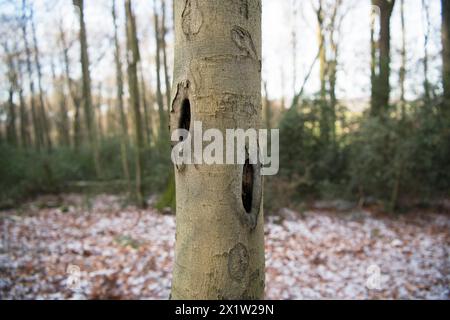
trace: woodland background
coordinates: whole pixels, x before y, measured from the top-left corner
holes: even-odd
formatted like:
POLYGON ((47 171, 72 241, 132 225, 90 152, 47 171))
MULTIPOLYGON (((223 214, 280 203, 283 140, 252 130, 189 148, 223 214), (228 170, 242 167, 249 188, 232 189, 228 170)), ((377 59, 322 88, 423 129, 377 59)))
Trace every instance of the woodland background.
MULTIPOLYGON (((448 218, 450 181, 450 3, 446 0, 370 1, 336 0, 287 1, 263 0, 263 36, 262 127, 280 129, 280 173, 266 178, 264 199, 265 213, 268 217, 268 298, 336 297, 449 297, 448 218), (333 284, 346 280, 335 244, 351 241, 348 251, 361 258, 362 267, 358 271, 362 279, 373 252, 358 245, 358 234, 370 246, 386 246, 375 260, 389 262, 388 255, 399 248, 398 265, 409 265, 415 276, 424 270, 430 272, 412 280, 404 275, 396 278, 406 280, 382 293, 371 294, 363 287, 317 288, 314 277, 333 284), (335 268, 317 276, 319 266, 327 265, 327 258, 335 268), (277 251, 277 241, 293 251, 291 256, 277 251), (287 261, 294 261, 287 275, 280 273, 287 261), (297 269, 305 258, 310 271, 297 269), (292 281, 300 283, 297 292, 290 288, 292 281), (435 269, 431 265, 416 267, 426 261, 434 261, 435 269), (421 233, 428 243, 417 242, 421 233), (302 242, 311 244, 311 248, 299 247, 302 242), (326 234, 335 234, 336 238, 327 240, 326 234), (328 258, 316 252, 327 252, 329 247, 328 258)), ((84 265, 105 246, 120 255, 109 270, 100 274, 81 298, 167 297, 173 241, 145 235, 144 225, 162 236, 173 231, 173 216, 165 216, 175 209, 175 192, 167 128, 173 59, 173 29, 172 0, 126 1, 0 0, 0 204, 4 244, 0 268, 2 297, 73 297, 73 292, 62 291, 66 264, 81 255, 84 262, 76 262, 93 272, 95 263, 84 265), (144 264, 124 279, 118 279, 129 254, 144 264), (126 231, 118 228, 134 214, 137 222, 126 231), (40 258, 42 248, 40 244, 54 244, 54 250, 40 258), (100 223, 105 243, 91 244, 103 238, 91 229, 100 223), (55 282, 49 289, 37 279, 42 276, 55 282), (169 256, 157 258, 161 240, 169 256), (122 285, 128 281, 143 281, 126 288, 122 285), (60 256, 59 267, 53 267, 55 256, 60 256), (68 248, 67 239, 71 239, 74 248, 68 248), (156 270, 151 278, 146 270, 156 270)))

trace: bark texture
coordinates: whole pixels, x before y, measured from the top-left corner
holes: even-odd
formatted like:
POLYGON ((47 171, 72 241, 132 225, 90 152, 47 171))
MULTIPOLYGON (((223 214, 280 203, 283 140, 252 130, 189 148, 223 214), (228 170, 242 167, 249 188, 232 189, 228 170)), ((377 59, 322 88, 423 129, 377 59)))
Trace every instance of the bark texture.
MULTIPOLYGON (((264 287, 264 243, 262 197, 262 182, 259 165, 212 165, 201 164, 180 166, 175 169, 177 204, 176 242, 172 289, 172 299, 263 299, 264 287), (252 202, 246 201, 250 195, 252 202)), ((226 128, 260 128, 261 112, 261 0, 240 1, 202 0, 175 1, 175 50, 174 83, 172 87, 171 130, 181 127, 189 128, 193 121, 203 121, 203 130, 216 127, 225 135, 226 128), (183 118, 190 113, 190 119, 183 118)))

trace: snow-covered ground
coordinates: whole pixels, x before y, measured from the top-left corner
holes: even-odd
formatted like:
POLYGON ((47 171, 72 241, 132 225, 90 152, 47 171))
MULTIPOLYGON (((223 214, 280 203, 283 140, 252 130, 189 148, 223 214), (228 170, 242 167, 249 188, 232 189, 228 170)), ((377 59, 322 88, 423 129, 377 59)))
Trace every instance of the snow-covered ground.
MULTIPOLYGON (((162 215, 151 209, 139 210, 132 206, 124 205, 117 196, 101 195, 91 198, 79 195, 65 195, 61 197, 41 197, 19 209, 0 212, 0 299, 65 299, 69 298, 168 299, 170 290, 175 228, 175 216, 162 215)), ((266 219, 266 299, 385 299, 450 299, 450 273, 449 242, 450 219, 449 215, 430 213, 401 216, 397 218, 376 217, 365 210, 344 214, 308 211, 297 217, 293 213, 286 219, 272 216, 266 219)))

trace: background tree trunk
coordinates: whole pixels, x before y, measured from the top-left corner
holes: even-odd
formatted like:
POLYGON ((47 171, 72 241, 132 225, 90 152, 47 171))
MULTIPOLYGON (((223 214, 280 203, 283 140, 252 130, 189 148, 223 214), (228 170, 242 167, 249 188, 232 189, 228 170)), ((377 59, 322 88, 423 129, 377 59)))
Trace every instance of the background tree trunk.
POLYGON ((161 86, 161 41, 159 23, 159 17, 157 11, 156 0, 154 0, 154 26, 155 30, 156 50, 156 78, 157 82, 156 93, 159 117, 159 123, 160 123, 158 135, 159 144, 161 148, 166 142, 168 140, 167 119, 165 111, 161 86))
POLYGON ((422 7, 425 21, 424 46, 424 56, 423 60, 424 76, 424 90, 425 104, 429 104, 431 96, 430 91, 430 84, 428 79, 429 67, 429 58, 428 47, 431 27, 430 22, 429 8, 429 4, 427 0, 422 0, 422 7))
POLYGON ((450 2, 447 0, 441 0, 442 12, 442 31, 441 29, 442 37, 442 45, 443 49, 442 53, 443 65, 443 76, 442 74, 443 81, 444 97, 446 114, 450 116, 450 2))
POLYGON ((404 0, 401 0, 401 5, 400 9, 401 21, 402 42, 401 51, 401 65, 399 74, 400 86, 400 98, 402 118, 404 118, 406 113, 405 89, 406 69, 406 34, 405 23, 404 4, 404 0))
POLYGON ((67 83, 67 87, 71 101, 72 101, 73 107, 75 109, 73 123, 73 145, 76 151, 80 146, 82 140, 81 133, 81 116, 80 112, 81 102, 77 88, 77 84, 72 80, 70 73, 70 62, 68 54, 69 47, 67 43, 65 34, 64 30, 62 26, 62 20, 59 26, 59 38, 61 46, 64 65, 65 76, 67 83))
MULTIPOLYGON (((172 299, 263 299, 264 289, 264 246, 262 192, 262 179, 259 172, 259 165, 241 165, 189 165, 176 168, 177 219, 175 257, 172 288, 172 299), (243 202, 250 193, 252 197, 251 206, 243 202)), ((203 129, 216 128, 225 135, 226 128, 260 128, 261 111, 261 0, 254 0, 229 2, 220 0, 175 1, 175 53, 174 86, 171 113, 171 128, 190 128, 190 119, 203 122, 203 129)))
POLYGON ((26 103, 23 94, 23 75, 22 66, 19 60, 17 64, 17 81, 19 98, 20 108, 20 128, 21 144, 23 148, 27 149, 31 144, 31 138, 29 128, 29 120, 26 103))
POLYGON ((96 174, 99 179, 102 176, 101 171, 99 149, 97 132, 94 117, 95 118, 92 100, 91 84, 91 80, 89 68, 89 61, 87 40, 85 23, 84 18, 84 0, 73 0, 74 4, 78 7, 79 11, 80 29, 79 37, 80 41, 82 75, 82 85, 84 113, 86 126, 93 153, 94 163, 96 174))
POLYGON ((139 206, 143 207, 145 204, 143 197, 142 188, 143 160, 143 143, 142 120, 139 99, 140 100, 137 73, 137 65, 140 59, 136 31, 135 19, 132 11, 131 0, 126 0, 125 4, 126 20, 127 49, 128 75, 128 82, 130 101, 130 105, 133 109, 134 119, 134 124, 136 144, 136 154, 135 158, 136 172, 136 199, 139 206))
POLYGON ((16 90, 16 76, 17 78, 14 62, 14 54, 10 52, 7 42, 3 44, 6 55, 6 62, 8 70, 7 74, 8 74, 9 87, 8 90, 8 107, 7 118, 6 138, 9 145, 14 146, 18 146, 18 140, 16 120, 16 106, 14 103, 14 94, 16 90))
POLYGON ((171 92, 170 78, 169 74, 167 54, 167 49, 166 36, 167 32, 166 23, 166 1, 162 0, 162 10, 161 33, 161 47, 163 55, 163 61, 165 81, 166 92, 167 108, 168 112, 170 108, 171 92))
POLYGON ((142 106, 143 104, 144 117, 143 126, 144 124, 145 140, 144 138, 145 144, 149 147, 151 144, 151 135, 150 118, 151 120, 150 113, 150 108, 147 97, 147 90, 145 82, 143 68, 142 69, 142 64, 143 63, 139 64, 139 71, 141 88, 142 106))
POLYGON ((121 51, 120 44, 118 38, 118 30, 115 0, 112 0, 112 13, 114 28, 115 59, 116 71, 116 75, 117 97, 116 99, 117 107, 120 119, 120 131, 121 129, 120 138, 121 160, 123 175, 127 182, 128 192, 132 194, 131 182, 129 166, 128 161, 128 152, 129 148, 128 131, 127 119, 124 108, 123 93, 123 75, 122 68, 121 51))
POLYGON ((47 150, 51 150, 52 146, 50 131, 50 124, 47 115, 46 108, 44 100, 44 94, 42 84, 42 73, 41 69, 40 56, 34 20, 33 8, 31 7, 30 12, 31 10, 31 18, 30 16, 32 34, 34 49, 34 55, 38 79, 39 99, 40 104, 39 115, 41 126, 43 133, 44 142, 47 150))
POLYGON ((31 57, 31 52, 28 41, 27 30, 28 18, 26 13, 27 9, 27 5, 25 0, 22 0, 22 14, 21 27, 25 50, 26 58, 26 63, 29 83, 30 99, 31 110, 33 126, 34 136, 34 142, 35 146, 38 151, 44 146, 44 138, 42 132, 42 128, 39 116, 39 113, 36 106, 35 95, 35 88, 32 68, 31 57))
POLYGON ((373 0, 372 4, 378 7, 380 10, 379 22, 380 26, 379 36, 377 44, 378 54, 378 73, 375 77, 375 83, 372 83, 372 94, 371 115, 383 115, 387 110, 389 104, 390 88, 389 78, 390 76, 390 20, 395 2, 395 0, 373 0))
POLYGON ((58 97, 57 101, 59 105, 59 115, 57 121, 59 144, 63 146, 70 146, 70 137, 69 122, 66 101, 63 85, 56 75, 54 62, 52 60, 51 64, 53 84, 56 93, 58 97))
POLYGON ((269 98, 267 86, 267 82, 265 81, 263 82, 264 92, 264 112, 265 128, 267 129, 271 129, 272 108, 270 99, 269 98))

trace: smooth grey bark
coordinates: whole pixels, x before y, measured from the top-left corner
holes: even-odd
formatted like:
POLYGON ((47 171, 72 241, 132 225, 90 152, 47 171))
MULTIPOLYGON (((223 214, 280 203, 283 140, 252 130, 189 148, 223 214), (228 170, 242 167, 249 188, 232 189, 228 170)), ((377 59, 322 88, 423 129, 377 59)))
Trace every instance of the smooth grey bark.
MULTIPOLYGON (((184 165, 176 166, 175 172, 176 184, 176 212, 177 216, 175 258, 171 297, 175 299, 261 299, 264 295, 264 243, 262 199, 262 179, 259 165, 246 163, 229 165, 212 164, 184 165), (252 199, 251 203, 247 202, 248 196, 252 199)), ((182 128, 190 129, 192 121, 202 121, 203 129, 216 128, 224 134, 226 129, 243 128, 261 128, 261 0, 235 1, 209 0, 175 1, 175 58, 172 95, 171 118, 171 130, 182 128)))

